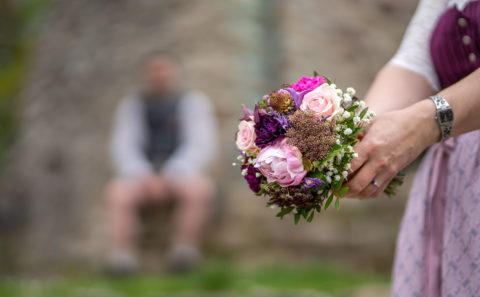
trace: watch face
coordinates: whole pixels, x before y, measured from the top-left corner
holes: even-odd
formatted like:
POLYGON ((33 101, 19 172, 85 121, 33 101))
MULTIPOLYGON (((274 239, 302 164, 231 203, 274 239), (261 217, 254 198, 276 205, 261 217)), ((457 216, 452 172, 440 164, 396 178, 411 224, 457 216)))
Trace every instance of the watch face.
POLYGON ((448 110, 442 110, 439 115, 440 122, 443 123, 449 122, 453 121, 453 111, 450 109, 446 109, 448 110))

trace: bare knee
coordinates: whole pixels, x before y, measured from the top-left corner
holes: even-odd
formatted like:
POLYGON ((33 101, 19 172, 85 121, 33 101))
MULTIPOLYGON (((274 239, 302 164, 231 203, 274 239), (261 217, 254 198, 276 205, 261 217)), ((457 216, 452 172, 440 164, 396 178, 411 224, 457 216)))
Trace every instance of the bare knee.
POLYGON ((129 208, 132 207, 136 207, 143 194, 142 191, 142 187, 140 182, 135 180, 118 179, 110 182, 107 186, 105 196, 107 203, 109 207, 125 207, 129 208))
POLYGON ((182 192, 183 200, 189 203, 200 205, 205 205, 210 203, 214 197, 215 190, 213 181, 207 177, 199 176, 201 177, 195 177, 189 178, 186 183, 189 187, 184 187, 182 192))

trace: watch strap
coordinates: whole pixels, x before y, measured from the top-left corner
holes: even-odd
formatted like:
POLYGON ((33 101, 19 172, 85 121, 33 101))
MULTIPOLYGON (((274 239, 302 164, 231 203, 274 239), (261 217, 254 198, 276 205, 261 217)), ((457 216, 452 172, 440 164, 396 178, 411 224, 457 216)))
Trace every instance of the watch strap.
POLYGON ((442 136, 442 141, 444 141, 450 137, 453 124, 454 115, 452 109, 446 100, 442 97, 438 95, 428 97, 433 101, 435 105, 437 114, 436 118, 439 124, 442 136))

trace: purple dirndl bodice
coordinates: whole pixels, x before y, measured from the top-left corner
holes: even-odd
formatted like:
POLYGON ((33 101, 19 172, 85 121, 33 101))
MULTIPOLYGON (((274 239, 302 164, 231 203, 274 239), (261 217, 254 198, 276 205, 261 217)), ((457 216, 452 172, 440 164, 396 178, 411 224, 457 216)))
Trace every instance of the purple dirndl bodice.
MULTIPOLYGON (((480 296, 480 132, 479 130, 450 139, 445 143, 434 145, 427 153, 417 173, 410 195, 397 243, 392 290, 392 297, 467 297, 480 296)), ((431 37, 430 49, 432 59, 441 87, 445 88, 459 81, 480 67, 480 1, 472 1, 461 11, 454 7, 447 9, 439 19, 431 37)))
POLYGON ((480 67, 480 1, 475 1, 468 4, 463 11, 459 11, 456 7, 452 7, 445 12, 439 20, 432 35, 430 46, 432 61, 434 65, 442 88, 445 88, 457 82, 475 70, 480 67))

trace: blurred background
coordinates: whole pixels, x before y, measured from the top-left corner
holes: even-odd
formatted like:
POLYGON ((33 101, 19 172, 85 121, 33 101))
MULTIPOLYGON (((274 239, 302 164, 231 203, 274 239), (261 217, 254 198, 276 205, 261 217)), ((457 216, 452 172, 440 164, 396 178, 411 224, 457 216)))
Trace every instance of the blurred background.
POLYGON ((360 96, 364 95, 375 74, 393 55, 418 1, 372 0, 215 0, 203 1, 181 0, 85 0, 59 1, 33 0, 0 0, 0 296, 359 296, 387 296, 396 237, 408 191, 415 172, 415 164, 408 169, 408 178, 399 195, 391 199, 384 197, 367 201, 343 201, 340 212, 332 209, 315 218, 314 223, 293 225, 293 218, 287 217, 282 221, 275 217, 275 211, 264 207, 265 200, 252 194, 236 167, 231 166, 237 154, 233 139, 243 103, 250 106, 264 94, 315 70, 334 79, 340 87, 354 86, 360 96), (112 173, 107 149, 114 111, 121 97, 138 90, 138 59, 146 53, 159 48, 168 49, 182 58, 189 84, 207 94, 213 100, 220 129, 221 149, 212 172, 218 189, 215 211, 205 239, 205 263, 197 271, 185 276, 166 275, 161 268, 166 231, 161 216, 146 219, 141 237, 142 273, 134 278, 116 280, 104 276, 103 267, 107 244, 103 190, 112 173))

